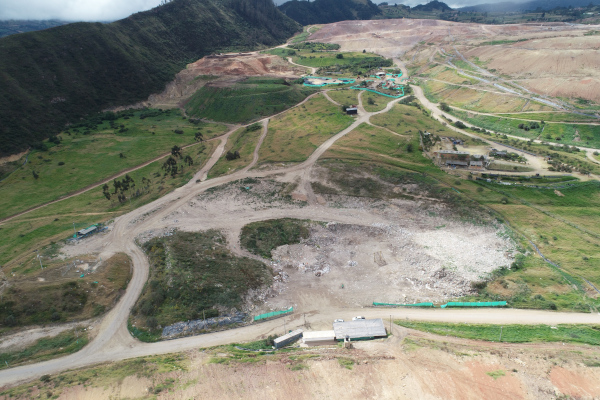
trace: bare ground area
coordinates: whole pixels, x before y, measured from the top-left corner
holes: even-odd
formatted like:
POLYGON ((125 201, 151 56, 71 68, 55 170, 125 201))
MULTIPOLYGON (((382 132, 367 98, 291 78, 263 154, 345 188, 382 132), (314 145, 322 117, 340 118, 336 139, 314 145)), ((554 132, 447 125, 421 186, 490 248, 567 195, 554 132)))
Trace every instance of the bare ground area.
POLYGON ((248 76, 297 77, 305 73, 305 68, 294 66, 286 62, 281 57, 267 54, 253 53, 245 53, 236 55, 221 55, 207 56, 193 63, 187 65, 187 67, 176 75, 174 80, 168 84, 163 92, 151 95, 148 100, 127 108, 140 108, 144 107, 159 108, 170 108, 179 107, 198 90, 208 83, 229 85, 234 82, 248 76))
POLYGON ((206 351, 188 351, 180 362, 185 368, 155 374, 152 378, 145 376, 107 377, 68 387, 35 387, 28 395, 34 397, 48 389, 57 394, 59 399, 117 399, 146 397, 156 395, 156 399, 177 399, 181 398, 210 399, 217 393, 221 399, 262 399, 266 398, 321 399, 339 399, 341 392, 346 399, 538 399, 543 400, 561 398, 594 399, 600 397, 600 368, 585 366, 598 355, 598 350, 580 346, 544 345, 515 345, 488 343, 441 337, 395 327, 394 335, 387 339, 368 342, 356 342, 353 349, 326 347, 302 349, 290 353, 259 357, 252 362, 239 363, 234 360, 216 364, 210 360, 227 360, 230 356, 228 349, 219 348, 206 351))
MULTIPOLYGON (((327 196, 326 205, 309 206, 305 201, 295 201, 285 194, 294 185, 286 176, 275 179, 267 179, 239 181, 203 193, 158 221, 156 227, 139 235, 138 240, 143 243, 153 237, 168 234, 174 229, 193 231, 216 228, 225 232, 231 250, 237 255, 252 256, 240 247, 239 240, 240 229, 247 223, 267 219, 289 217, 323 222, 312 224, 310 237, 301 244, 280 247, 273 252, 272 266, 276 276, 274 286, 251 296, 253 302, 246 309, 253 313, 266 312, 291 306, 304 311, 321 310, 328 307, 361 307, 376 302, 396 302, 445 301, 471 293, 471 282, 483 280, 495 269, 509 266, 513 260, 514 244, 505 236, 503 227, 494 225, 480 226, 458 221, 437 199, 415 201, 399 199, 382 200, 336 195, 327 196)), ((133 225, 143 222, 146 216, 132 221, 133 225)))
POLYGON ((364 225, 329 223, 325 226, 314 225, 309 239, 300 244, 282 246, 273 252, 273 268, 286 278, 275 286, 282 287, 280 295, 268 299, 266 303, 277 309, 289 303, 295 306, 312 308, 311 298, 327 299, 331 305, 360 307, 374 302, 407 303, 426 301, 440 302, 472 293, 470 283, 484 278, 493 270, 502 266, 508 267, 512 261, 511 253, 513 246, 509 240, 499 237, 498 230, 491 227, 481 227, 429 216, 422 211, 415 210, 414 204, 403 204, 399 202, 377 205, 379 212, 385 207, 386 218, 393 223, 364 225), (414 218, 406 219, 402 217, 407 213, 412 214, 414 218))
MULTIPOLYGON (((583 36, 598 26, 569 25, 560 23, 534 24, 488 25, 450 22, 446 21, 402 19, 403 20, 347 21, 326 25, 311 36, 311 41, 339 43, 344 51, 360 51, 364 49, 387 57, 400 58, 406 64, 436 61, 436 55, 450 53, 456 48, 469 60, 477 59, 485 69, 519 80, 520 84, 538 94, 562 97, 582 98, 600 102, 600 61, 596 36, 583 36), (507 44, 487 44, 493 41, 515 41, 507 44)), ((474 71, 490 76, 489 72, 473 67, 474 71)))

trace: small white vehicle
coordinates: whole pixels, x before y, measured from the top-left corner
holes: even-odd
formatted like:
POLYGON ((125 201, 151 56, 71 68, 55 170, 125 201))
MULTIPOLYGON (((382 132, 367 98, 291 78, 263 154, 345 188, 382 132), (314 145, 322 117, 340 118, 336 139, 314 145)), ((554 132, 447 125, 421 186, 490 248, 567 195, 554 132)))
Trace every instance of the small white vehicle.
POLYGON ((334 323, 344 322, 344 320, 342 319, 336 319, 335 318, 334 323))
POLYGON ((353 321, 359 320, 363 320, 366 318, 363 316, 357 316, 352 318, 353 321))

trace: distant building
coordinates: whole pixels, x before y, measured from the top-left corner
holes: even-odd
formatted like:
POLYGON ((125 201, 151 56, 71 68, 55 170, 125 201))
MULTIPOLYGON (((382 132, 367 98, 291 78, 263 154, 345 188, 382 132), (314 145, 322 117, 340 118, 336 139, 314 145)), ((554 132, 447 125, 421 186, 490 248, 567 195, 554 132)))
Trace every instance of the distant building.
POLYGON ((470 161, 469 167, 483 168, 483 161, 470 161))
POLYGON ((435 157, 442 161, 449 160, 453 160, 466 161, 470 158, 470 153, 466 152, 457 151, 451 150, 438 150, 433 153, 435 157))
POLYGON ((446 160, 445 163, 448 166, 458 166, 465 167, 469 165, 469 162, 465 161, 455 160, 446 160))
POLYGON ((353 105, 353 106, 346 108, 346 113, 349 115, 358 114, 358 109, 357 107, 353 105))

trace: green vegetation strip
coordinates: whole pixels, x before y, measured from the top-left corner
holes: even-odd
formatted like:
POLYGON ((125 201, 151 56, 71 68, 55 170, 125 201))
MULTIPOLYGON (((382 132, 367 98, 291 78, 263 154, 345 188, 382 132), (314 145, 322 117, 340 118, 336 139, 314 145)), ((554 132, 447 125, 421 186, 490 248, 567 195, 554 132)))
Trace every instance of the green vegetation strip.
POLYGON ((543 325, 506 325, 474 324, 458 324, 434 322, 413 322, 400 320, 394 322, 400 326, 445 336, 451 336, 468 339, 491 341, 500 341, 510 343, 539 342, 563 342, 582 343, 594 345, 600 345, 600 325, 572 325, 563 324, 555 326, 543 325))
POLYGON ((84 347, 88 342, 87 334, 79 330, 72 330, 60 334, 54 337, 38 339, 33 345, 22 349, 0 353, 0 369, 10 368, 20 364, 35 362, 39 362, 65 355, 75 353, 84 347))

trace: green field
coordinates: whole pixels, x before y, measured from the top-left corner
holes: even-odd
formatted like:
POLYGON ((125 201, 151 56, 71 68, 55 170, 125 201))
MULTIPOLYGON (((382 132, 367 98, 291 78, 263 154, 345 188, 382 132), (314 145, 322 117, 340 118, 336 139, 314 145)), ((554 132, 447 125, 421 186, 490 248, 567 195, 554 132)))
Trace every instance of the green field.
POLYGON ((231 123, 247 123, 260 118, 281 112, 302 101, 316 90, 295 83, 289 83, 285 79, 267 78, 250 78, 244 81, 225 87, 208 85, 203 87, 192 96, 186 105, 186 111, 189 115, 216 121, 231 123))
POLYGON ((268 53, 280 56, 286 58, 291 57, 294 63, 310 67, 319 68, 319 73, 332 72, 343 72, 349 74, 364 74, 373 69, 389 67, 393 65, 392 59, 386 59, 376 54, 371 53, 353 52, 324 51, 299 50, 288 48, 279 48, 266 51, 268 53))
MULTIPOLYGON (((522 137, 528 139, 536 139, 564 144, 596 148, 600 148, 600 125, 591 125, 560 123, 551 123, 541 124, 542 119, 538 120, 520 120, 486 115, 472 114, 462 111, 452 109, 451 113, 459 118, 476 126, 492 131, 522 137), (539 127, 528 130, 520 129, 518 125, 531 126, 532 123, 537 123, 539 127)), ((537 115, 553 115, 550 113, 543 113, 537 115)), ((507 114, 513 118, 513 114, 507 114)))
POLYGON ((358 104, 358 97, 359 91, 351 89, 345 89, 343 90, 332 90, 327 92, 328 96, 335 101, 343 105, 349 106, 358 104))
POLYGON ((522 110, 526 102, 524 99, 513 96, 502 95, 473 89, 466 87, 434 81, 426 81, 420 85, 423 89, 426 96, 430 101, 438 103, 441 102, 464 109, 489 113, 499 113, 514 112, 522 110))
POLYGON ((253 154, 263 130, 262 124, 257 123, 245 128, 241 128, 232 134, 229 138, 225 147, 223 156, 217 162, 209 172, 208 177, 210 179, 218 176, 230 174, 250 164, 253 158, 253 154), (237 150, 239 158, 228 160, 227 155, 228 152, 235 154, 237 150))
POLYGON ((178 110, 169 110, 162 112, 155 110, 125 112, 115 120, 101 120, 68 130, 59 135, 62 140, 59 145, 48 141, 43 143, 45 150, 33 150, 28 156, 28 162, 0 183, 0 218, 6 217, 46 202, 51 201, 141 164, 169 151, 174 145, 181 146, 196 143, 195 134, 200 132, 205 140, 221 135, 227 130, 226 126, 199 122, 194 123, 182 117, 178 110))
POLYGON ((311 99, 304 104, 276 117, 272 118, 269 124, 267 135, 259 153, 259 162, 263 163, 272 162, 300 162, 306 160, 315 149, 326 140, 349 126, 353 122, 353 118, 343 113, 339 107, 335 105, 320 95, 311 99))
POLYGON ((559 325, 555 326, 543 325, 507 325, 471 324, 461 324, 426 322, 414 322, 398 320, 394 322, 398 325, 408 328, 433 333, 439 335, 496 342, 516 343, 537 342, 555 342, 582 343, 596 346, 600 344, 600 326, 588 325, 559 325))
POLYGON ((482 145, 483 142, 458 133, 451 130, 432 119, 422 108, 420 104, 415 102, 413 106, 400 103, 393 106, 389 112, 376 115, 371 118, 371 123, 378 126, 384 127, 402 135, 415 135, 420 130, 424 132, 429 132, 441 136, 448 136, 463 139, 467 145, 482 145))
POLYGON ((0 353, 0 369, 12 368, 19 365, 40 362, 74 353, 82 349, 88 342, 88 336, 86 331, 80 328, 68 331, 53 337, 39 339, 33 344, 22 349, 0 353))
MULTIPOLYGON (((187 183, 209 158, 218 142, 212 141, 197 144, 182 151, 182 158, 177 158, 179 173, 174 176, 167 174, 162 167, 166 158, 152 163, 128 174, 137 186, 125 192, 126 202, 119 202, 116 195, 111 195, 111 199, 107 200, 103 193, 102 187, 97 187, 87 192, 34 211, 3 224, 0 230, 0 264, 14 268, 34 258, 31 252, 55 241, 64 239, 73 234, 73 221, 79 230, 93 223, 109 220, 163 196, 175 188, 187 183), (188 166, 183 160, 188 154, 195 163, 188 166)), ((112 180, 108 186, 112 194, 114 188, 112 180)))
POLYGON ((539 113, 523 113, 501 114, 496 114, 500 117, 514 118, 517 119, 538 121, 538 122, 542 121, 563 122, 578 122, 585 121, 596 122, 600 122, 598 119, 591 117, 587 116, 583 116, 578 114, 561 112, 541 112, 539 113))
POLYGON ((366 91, 364 91, 362 95, 362 102, 363 106, 367 112, 375 112, 383 110, 389 102, 394 99, 374 93, 366 91))

